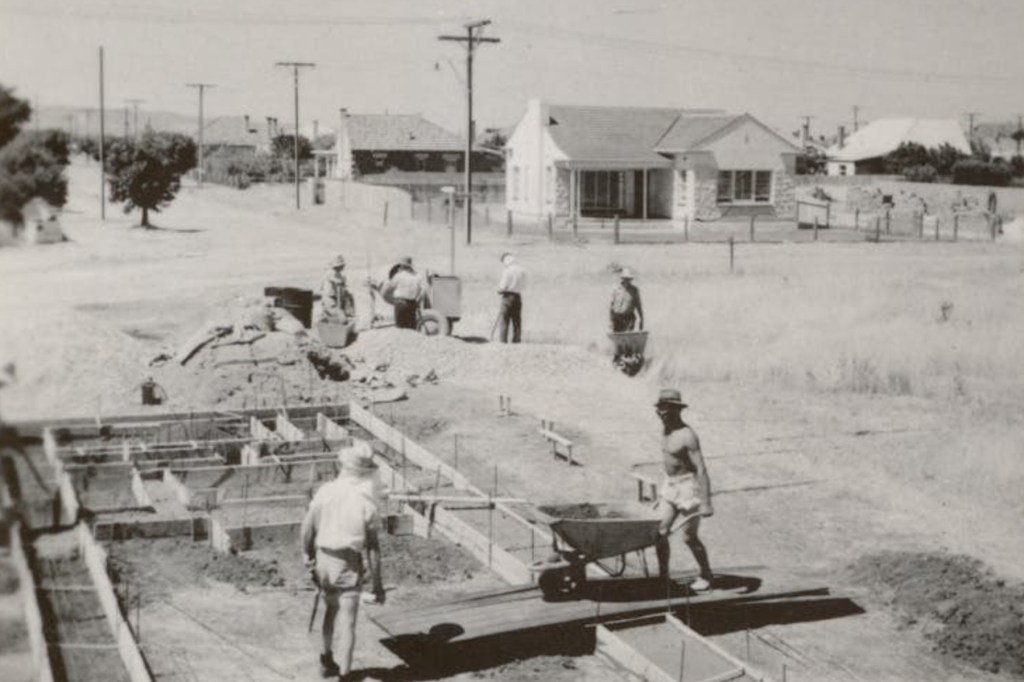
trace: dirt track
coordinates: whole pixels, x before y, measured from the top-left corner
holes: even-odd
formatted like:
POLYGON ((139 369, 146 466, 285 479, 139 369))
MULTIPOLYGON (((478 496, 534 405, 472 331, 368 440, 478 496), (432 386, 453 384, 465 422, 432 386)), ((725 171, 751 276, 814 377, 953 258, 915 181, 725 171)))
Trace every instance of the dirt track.
MULTIPOLYGON (((1016 459, 992 459, 994 452, 1019 454, 1023 433, 1013 387, 968 385, 969 399, 951 400, 947 396, 823 390, 812 382, 732 380, 727 370, 715 376, 685 374, 682 388, 692 406, 686 413, 700 434, 717 493, 716 514, 702 529, 716 566, 763 564, 829 585, 867 609, 860 617, 766 625, 760 630, 790 646, 790 679, 1001 679, 934 651, 927 620, 908 626, 905 615, 875 600, 875 590, 849 574, 848 566, 882 550, 962 553, 980 559, 1010 583, 1024 578, 1024 540, 1019 533, 1023 471, 1016 459), (798 654, 809 677, 796 677, 798 654)), ((156 223, 188 231, 134 231, 119 213, 100 225, 87 186, 74 184, 67 224, 73 243, 0 255, 4 284, 0 307, 9 323, 0 333, 0 348, 18 363, 20 383, 0 396, 5 415, 137 411, 138 385, 150 371, 145 364, 167 341, 181 341, 224 302, 259 293, 265 285, 316 285, 329 253, 369 254, 373 270, 409 251, 421 262, 446 263, 446 241, 422 226, 400 225, 381 230, 372 216, 331 216, 327 208, 295 212, 274 208, 274 189, 241 193, 214 187, 187 191, 156 223)), ((373 334, 393 349, 393 371, 422 374, 426 363, 443 374, 439 385, 410 388, 411 399, 380 411, 442 457, 451 455, 456 434, 460 443, 460 467, 486 487, 497 463, 503 492, 544 500, 621 499, 636 494, 628 469, 657 460, 657 423, 650 404, 662 377, 678 377, 662 366, 632 380, 612 371, 597 334, 589 345, 561 345, 559 319, 571 314, 562 291, 606 286, 555 274, 569 258, 594 266, 625 258, 644 263, 654 283, 669 282, 678 258, 691 286, 730 286, 717 276, 718 251, 645 247, 549 246, 517 239, 535 288, 526 302, 526 342, 518 349, 445 339, 419 354, 417 344, 386 331, 365 333, 352 355, 365 343, 369 365, 381 359, 373 334), (543 417, 575 440, 584 467, 572 469, 552 459, 535 429, 543 417), (511 395, 515 417, 497 418, 497 395, 511 395)), ((867 246, 822 246, 808 266, 808 252, 773 245, 754 256, 745 279, 736 279, 737 295, 748 295, 782 271, 807 279, 806 287, 844 267, 867 246)), ((467 338, 485 339, 492 320, 491 279, 504 239, 484 233, 476 246, 461 253, 468 313, 456 332, 467 338)), ((950 259, 973 280, 1017 270, 1021 252, 964 244, 950 259)), ((162 376, 174 407, 198 408, 214 394, 195 375, 162 376)), ((864 251, 874 268, 941 267, 910 245, 890 245, 885 255, 864 251)), ((227 618, 233 606, 251 618, 268 617, 252 603, 218 588, 227 618)), ((1019 304, 1020 275, 993 283, 993 291, 1019 304)), ((655 320, 682 314, 651 296, 645 299, 655 320)), ((742 633, 719 635, 726 646, 743 649, 742 633)), ((718 342, 709 330, 709 342, 692 349, 704 358, 718 342)), ((188 597, 187 609, 209 602, 201 591, 188 597)), ((92 169, 75 168, 72 181, 89 180, 92 169)), ((686 567, 691 559, 677 547, 673 562, 686 567)), ((346 388, 316 386, 317 391, 345 396, 346 388)), ((993 373, 1014 377, 1022 368, 1004 366, 993 373)), ((353 265, 352 280, 360 280, 367 266, 353 265)), ((766 654, 766 667, 781 660, 766 654)), ((725 331, 719 343, 734 343, 725 331)))

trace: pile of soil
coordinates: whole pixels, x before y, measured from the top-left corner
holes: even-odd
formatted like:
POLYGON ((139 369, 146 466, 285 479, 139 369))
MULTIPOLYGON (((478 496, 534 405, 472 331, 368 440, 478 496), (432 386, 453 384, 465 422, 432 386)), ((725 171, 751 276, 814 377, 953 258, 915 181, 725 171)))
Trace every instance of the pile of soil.
POLYGON ((115 586, 142 593, 143 604, 170 594, 174 589, 199 584, 207 580, 223 581, 240 589, 252 587, 280 587, 286 583, 276 560, 263 561, 243 555, 229 555, 218 552, 208 545, 181 538, 135 539, 111 544, 108 548, 108 571, 115 586))
POLYGON ((429 540, 413 535, 393 535, 381 534, 381 550, 383 558, 382 571, 386 582, 401 585, 413 583, 428 584, 438 582, 447 582, 471 579, 476 573, 487 570, 472 555, 445 539, 436 537, 429 540))
POLYGON ((863 557, 850 567, 853 579, 874 589, 883 588, 886 604, 901 614, 906 626, 919 625, 938 652, 955 657, 988 672, 1007 672, 1014 675, 1024 674, 1024 584, 1009 584, 996 576, 979 561, 968 556, 920 552, 884 552, 863 557))

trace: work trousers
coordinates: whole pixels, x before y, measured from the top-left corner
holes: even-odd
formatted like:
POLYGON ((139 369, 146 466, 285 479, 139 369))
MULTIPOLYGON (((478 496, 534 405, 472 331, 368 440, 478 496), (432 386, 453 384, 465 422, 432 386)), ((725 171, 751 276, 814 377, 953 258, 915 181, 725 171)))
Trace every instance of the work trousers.
POLYGON ((627 313, 610 313, 612 332, 625 332, 634 330, 636 322, 636 316, 634 312, 627 313))
POLYGON ((521 316, 522 304, 521 297, 518 293, 504 292, 501 295, 501 305, 499 314, 500 318, 500 340, 503 344, 508 342, 509 328, 511 325, 512 333, 511 343, 520 343, 521 339, 521 316))
POLYGON ((396 327, 406 329, 411 329, 415 330, 417 326, 417 301, 408 299, 395 298, 394 303, 394 311, 396 327))

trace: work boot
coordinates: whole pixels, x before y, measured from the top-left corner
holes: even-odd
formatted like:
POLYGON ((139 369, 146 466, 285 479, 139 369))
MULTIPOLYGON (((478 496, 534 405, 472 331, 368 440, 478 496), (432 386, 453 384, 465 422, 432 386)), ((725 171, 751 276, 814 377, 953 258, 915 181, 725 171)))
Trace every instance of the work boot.
POLYGON ((688 585, 691 591, 698 592, 703 592, 711 590, 711 585, 710 581, 702 577, 698 577, 688 585))
POLYGON ((320 669, 321 677, 326 678, 336 677, 340 676, 340 669, 336 662, 335 662, 331 653, 326 653, 320 655, 320 669))

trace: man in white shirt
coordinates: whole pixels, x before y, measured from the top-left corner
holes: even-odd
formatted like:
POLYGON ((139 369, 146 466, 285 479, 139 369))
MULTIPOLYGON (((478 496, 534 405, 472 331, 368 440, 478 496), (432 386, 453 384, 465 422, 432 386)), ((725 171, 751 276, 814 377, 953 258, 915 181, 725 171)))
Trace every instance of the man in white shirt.
POLYGON ((322 677, 344 676, 350 673, 355 642, 355 628, 364 576, 363 553, 367 554, 374 595, 378 603, 383 603, 385 597, 381 577, 379 542, 377 532, 379 517, 373 492, 377 469, 370 445, 357 439, 351 447, 343 448, 339 453, 341 469, 336 479, 322 486, 314 496, 302 524, 301 535, 305 561, 325 601, 320 668, 322 677), (335 623, 339 613, 341 617, 340 640, 340 662, 336 662, 332 653, 335 623))
POLYGON ((414 270, 411 264, 411 258, 405 258, 392 271, 389 280, 381 286, 382 296, 394 305, 394 311, 396 327, 415 330, 417 326, 417 315, 420 301, 426 293, 426 286, 423 280, 414 270))
POLYGON ((525 284, 526 274, 524 269, 516 261, 513 255, 509 253, 504 253, 500 260, 505 266, 499 281, 498 290, 501 300, 499 313, 500 325, 500 340, 503 344, 508 342, 508 334, 510 325, 512 330, 512 343, 521 343, 521 321, 522 303, 521 294, 525 284))

